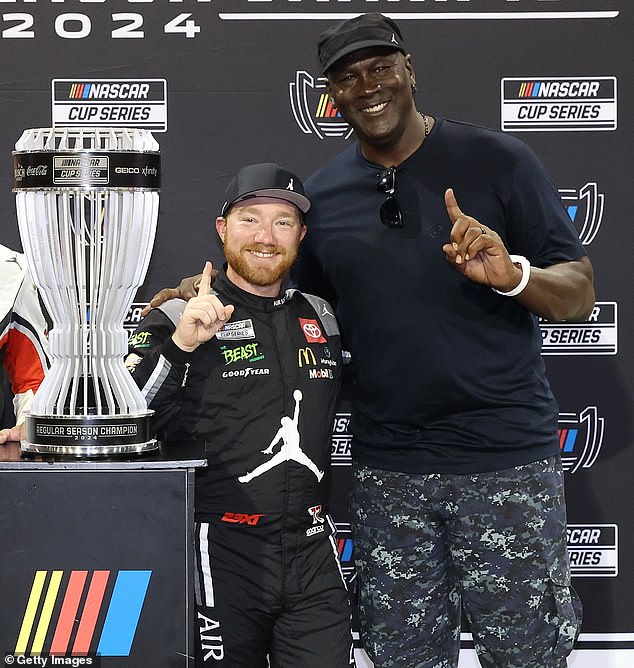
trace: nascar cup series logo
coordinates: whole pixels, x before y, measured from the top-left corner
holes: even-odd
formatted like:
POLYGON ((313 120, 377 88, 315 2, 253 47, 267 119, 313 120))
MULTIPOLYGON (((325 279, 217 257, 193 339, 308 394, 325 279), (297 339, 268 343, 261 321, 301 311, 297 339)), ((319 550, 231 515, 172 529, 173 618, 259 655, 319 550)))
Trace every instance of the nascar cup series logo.
POLYGON ((151 130, 155 132, 165 132, 167 128, 167 83, 165 79, 102 80, 98 79, 54 79, 52 83, 52 107, 53 125, 62 127, 79 126, 133 127, 151 130))
POLYGON ((291 108, 297 124, 304 134, 314 134, 321 139, 334 137, 349 138, 353 131, 346 121, 344 121, 337 109, 331 101, 326 90, 327 81, 326 77, 315 78, 305 71, 297 71, 295 80, 289 83, 289 92, 291 108))
POLYGON ((594 77, 590 78, 576 77, 564 78, 542 77, 540 78, 504 78, 501 82, 501 93, 502 103, 501 116, 502 130, 511 132, 524 131, 550 131, 615 130, 617 126, 617 77, 594 77))

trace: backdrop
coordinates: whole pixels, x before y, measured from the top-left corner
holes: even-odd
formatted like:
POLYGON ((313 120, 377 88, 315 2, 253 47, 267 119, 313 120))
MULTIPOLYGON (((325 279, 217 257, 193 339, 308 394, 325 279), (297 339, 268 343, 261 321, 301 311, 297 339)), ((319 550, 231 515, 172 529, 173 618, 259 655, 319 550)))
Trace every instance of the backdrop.
MULTIPOLYGON (((416 70, 419 108, 429 114, 460 119, 509 132, 528 142, 548 166, 596 269, 597 306, 589 322, 581 325, 543 325, 545 363, 560 406, 560 430, 569 502, 569 544, 575 583, 585 605, 583 632, 570 664, 573 668, 634 666, 634 570, 631 557, 634 547, 632 464, 632 398, 634 390, 634 343, 632 339, 631 255, 634 239, 629 200, 632 187, 632 43, 634 7, 627 0, 0 0, 0 143, 4 166, 0 170, 0 243, 20 249, 12 187, 11 150, 24 128, 57 125, 130 125, 152 129, 162 151, 162 191, 157 238, 147 278, 134 303, 143 303, 161 287, 175 285, 181 277, 199 272, 205 260, 222 261, 213 226, 229 177, 247 162, 275 161, 305 177, 353 140, 347 127, 327 103, 315 56, 316 37, 330 22, 366 11, 381 11, 399 21, 416 70)), ((344 396, 336 422, 332 453, 335 466, 335 517, 340 529, 340 555, 353 589, 352 547, 345 505, 345 489, 350 463, 347 402, 344 396)), ((478 665, 466 634, 460 668, 478 665)), ((132 307, 126 326, 135 327, 140 308, 132 307)))

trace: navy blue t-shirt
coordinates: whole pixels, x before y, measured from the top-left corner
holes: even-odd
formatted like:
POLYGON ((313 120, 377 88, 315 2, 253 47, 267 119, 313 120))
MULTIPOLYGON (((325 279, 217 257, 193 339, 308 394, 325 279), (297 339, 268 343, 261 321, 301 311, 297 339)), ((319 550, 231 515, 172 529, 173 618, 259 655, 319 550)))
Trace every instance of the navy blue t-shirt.
POLYGON ((322 295, 335 305, 346 348, 351 352, 353 368, 352 447, 354 460, 369 466, 412 473, 452 472, 459 473, 498 470, 523 464, 558 453, 557 406, 545 376, 538 319, 518 303, 464 277, 447 262, 441 247, 448 241, 451 226, 443 199, 446 188, 453 188, 461 210, 499 233, 510 253, 526 256, 534 266, 540 267, 585 256, 578 235, 545 168, 526 144, 504 133, 439 118, 423 145, 396 169, 396 195, 404 217, 404 228, 388 228, 380 223, 379 210, 387 195, 376 190, 376 178, 383 168, 364 159, 357 144, 348 148, 307 181, 306 188, 313 205, 307 217, 308 229, 293 276, 300 289, 322 295))

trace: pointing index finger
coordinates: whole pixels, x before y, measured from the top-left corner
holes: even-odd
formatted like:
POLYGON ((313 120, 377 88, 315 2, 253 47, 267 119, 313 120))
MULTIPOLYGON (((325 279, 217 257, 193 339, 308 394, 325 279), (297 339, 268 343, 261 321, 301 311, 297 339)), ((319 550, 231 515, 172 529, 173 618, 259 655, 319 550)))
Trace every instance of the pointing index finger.
POLYGON ((445 193, 445 202, 448 214, 452 224, 454 224, 460 217, 464 215, 459 206, 453 190, 454 189, 448 188, 445 193))
POLYGON ((201 278, 198 288, 198 296, 203 296, 207 295, 211 293, 212 266, 211 262, 207 261, 204 267, 201 278))

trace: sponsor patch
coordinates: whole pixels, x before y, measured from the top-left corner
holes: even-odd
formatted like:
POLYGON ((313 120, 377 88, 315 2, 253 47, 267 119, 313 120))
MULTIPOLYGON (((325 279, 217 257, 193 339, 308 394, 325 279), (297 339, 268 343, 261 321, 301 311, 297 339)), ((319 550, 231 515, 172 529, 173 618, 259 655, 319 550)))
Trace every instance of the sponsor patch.
POLYGON ((251 339, 255 338, 255 332, 252 320, 249 319, 226 323, 216 334, 216 338, 222 340, 228 340, 251 339))

